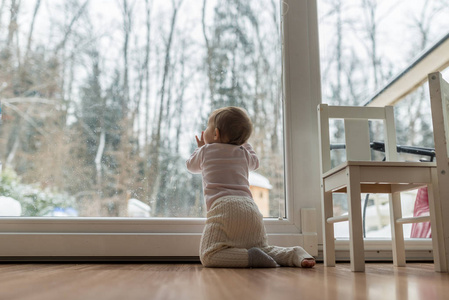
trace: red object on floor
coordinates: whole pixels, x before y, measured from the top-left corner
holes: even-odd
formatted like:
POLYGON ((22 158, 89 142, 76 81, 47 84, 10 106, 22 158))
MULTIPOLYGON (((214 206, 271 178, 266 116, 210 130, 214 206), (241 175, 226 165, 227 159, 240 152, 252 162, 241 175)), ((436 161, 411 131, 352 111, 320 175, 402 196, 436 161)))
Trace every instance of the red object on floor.
MULTIPOLYGON (((417 194, 414 209, 414 216, 420 216, 429 215, 429 211, 428 192, 427 187, 419 189, 417 194)), ((431 227, 430 222, 424 222, 420 223, 413 223, 412 225, 410 237, 413 238, 431 238, 431 227)))

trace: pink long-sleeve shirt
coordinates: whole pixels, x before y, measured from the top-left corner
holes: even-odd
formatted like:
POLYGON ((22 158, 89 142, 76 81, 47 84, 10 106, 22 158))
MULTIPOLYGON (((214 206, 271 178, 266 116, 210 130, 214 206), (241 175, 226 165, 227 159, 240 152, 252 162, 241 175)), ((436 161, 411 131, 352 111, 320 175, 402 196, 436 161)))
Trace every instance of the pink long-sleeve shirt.
POLYGON ((203 188, 203 193, 208 211, 215 200, 224 196, 241 196, 252 197, 248 182, 249 171, 256 170, 259 166, 259 161, 257 155, 249 143, 239 146, 230 144, 215 143, 208 144, 196 149, 186 163, 187 169, 194 174, 202 174, 203 188))

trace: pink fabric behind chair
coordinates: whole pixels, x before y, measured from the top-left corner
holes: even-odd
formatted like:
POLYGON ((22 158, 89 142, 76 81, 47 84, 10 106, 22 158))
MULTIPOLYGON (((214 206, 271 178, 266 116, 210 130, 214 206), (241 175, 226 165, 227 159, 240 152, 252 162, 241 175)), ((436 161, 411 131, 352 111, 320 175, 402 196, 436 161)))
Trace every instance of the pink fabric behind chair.
MULTIPOLYGON (((428 192, 427 187, 418 189, 418 191, 414 207, 414 216, 420 216, 429 215, 429 211, 428 192)), ((410 236, 412 238, 431 238, 431 229, 430 222, 423 222, 421 223, 413 223, 410 236)))

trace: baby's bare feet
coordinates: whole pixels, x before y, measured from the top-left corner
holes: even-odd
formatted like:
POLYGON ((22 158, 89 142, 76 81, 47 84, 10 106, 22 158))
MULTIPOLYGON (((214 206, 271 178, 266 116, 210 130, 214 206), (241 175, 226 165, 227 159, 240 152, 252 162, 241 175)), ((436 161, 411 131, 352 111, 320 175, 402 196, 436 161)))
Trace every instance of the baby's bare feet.
POLYGON ((296 267, 307 268, 311 268, 315 266, 316 262, 313 256, 312 256, 308 253, 301 247, 297 246, 298 247, 294 247, 294 249, 296 256, 294 259, 293 263, 296 267))
POLYGON ((302 268, 311 268, 315 266, 316 262, 314 258, 306 258, 302 260, 301 265, 302 268))

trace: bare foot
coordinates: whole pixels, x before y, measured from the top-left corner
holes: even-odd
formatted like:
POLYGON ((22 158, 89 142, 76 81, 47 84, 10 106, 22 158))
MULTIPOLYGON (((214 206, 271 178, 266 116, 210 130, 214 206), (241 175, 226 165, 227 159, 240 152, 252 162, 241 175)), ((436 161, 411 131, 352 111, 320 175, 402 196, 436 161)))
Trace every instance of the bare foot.
POLYGON ((315 266, 316 262, 314 258, 306 258, 301 261, 301 267, 304 268, 311 268, 315 266))
POLYGON ((314 258, 309 254, 301 247, 298 246, 293 248, 296 254, 296 256, 294 259, 294 265, 298 267, 305 268, 311 268, 315 266, 316 262, 314 258))

